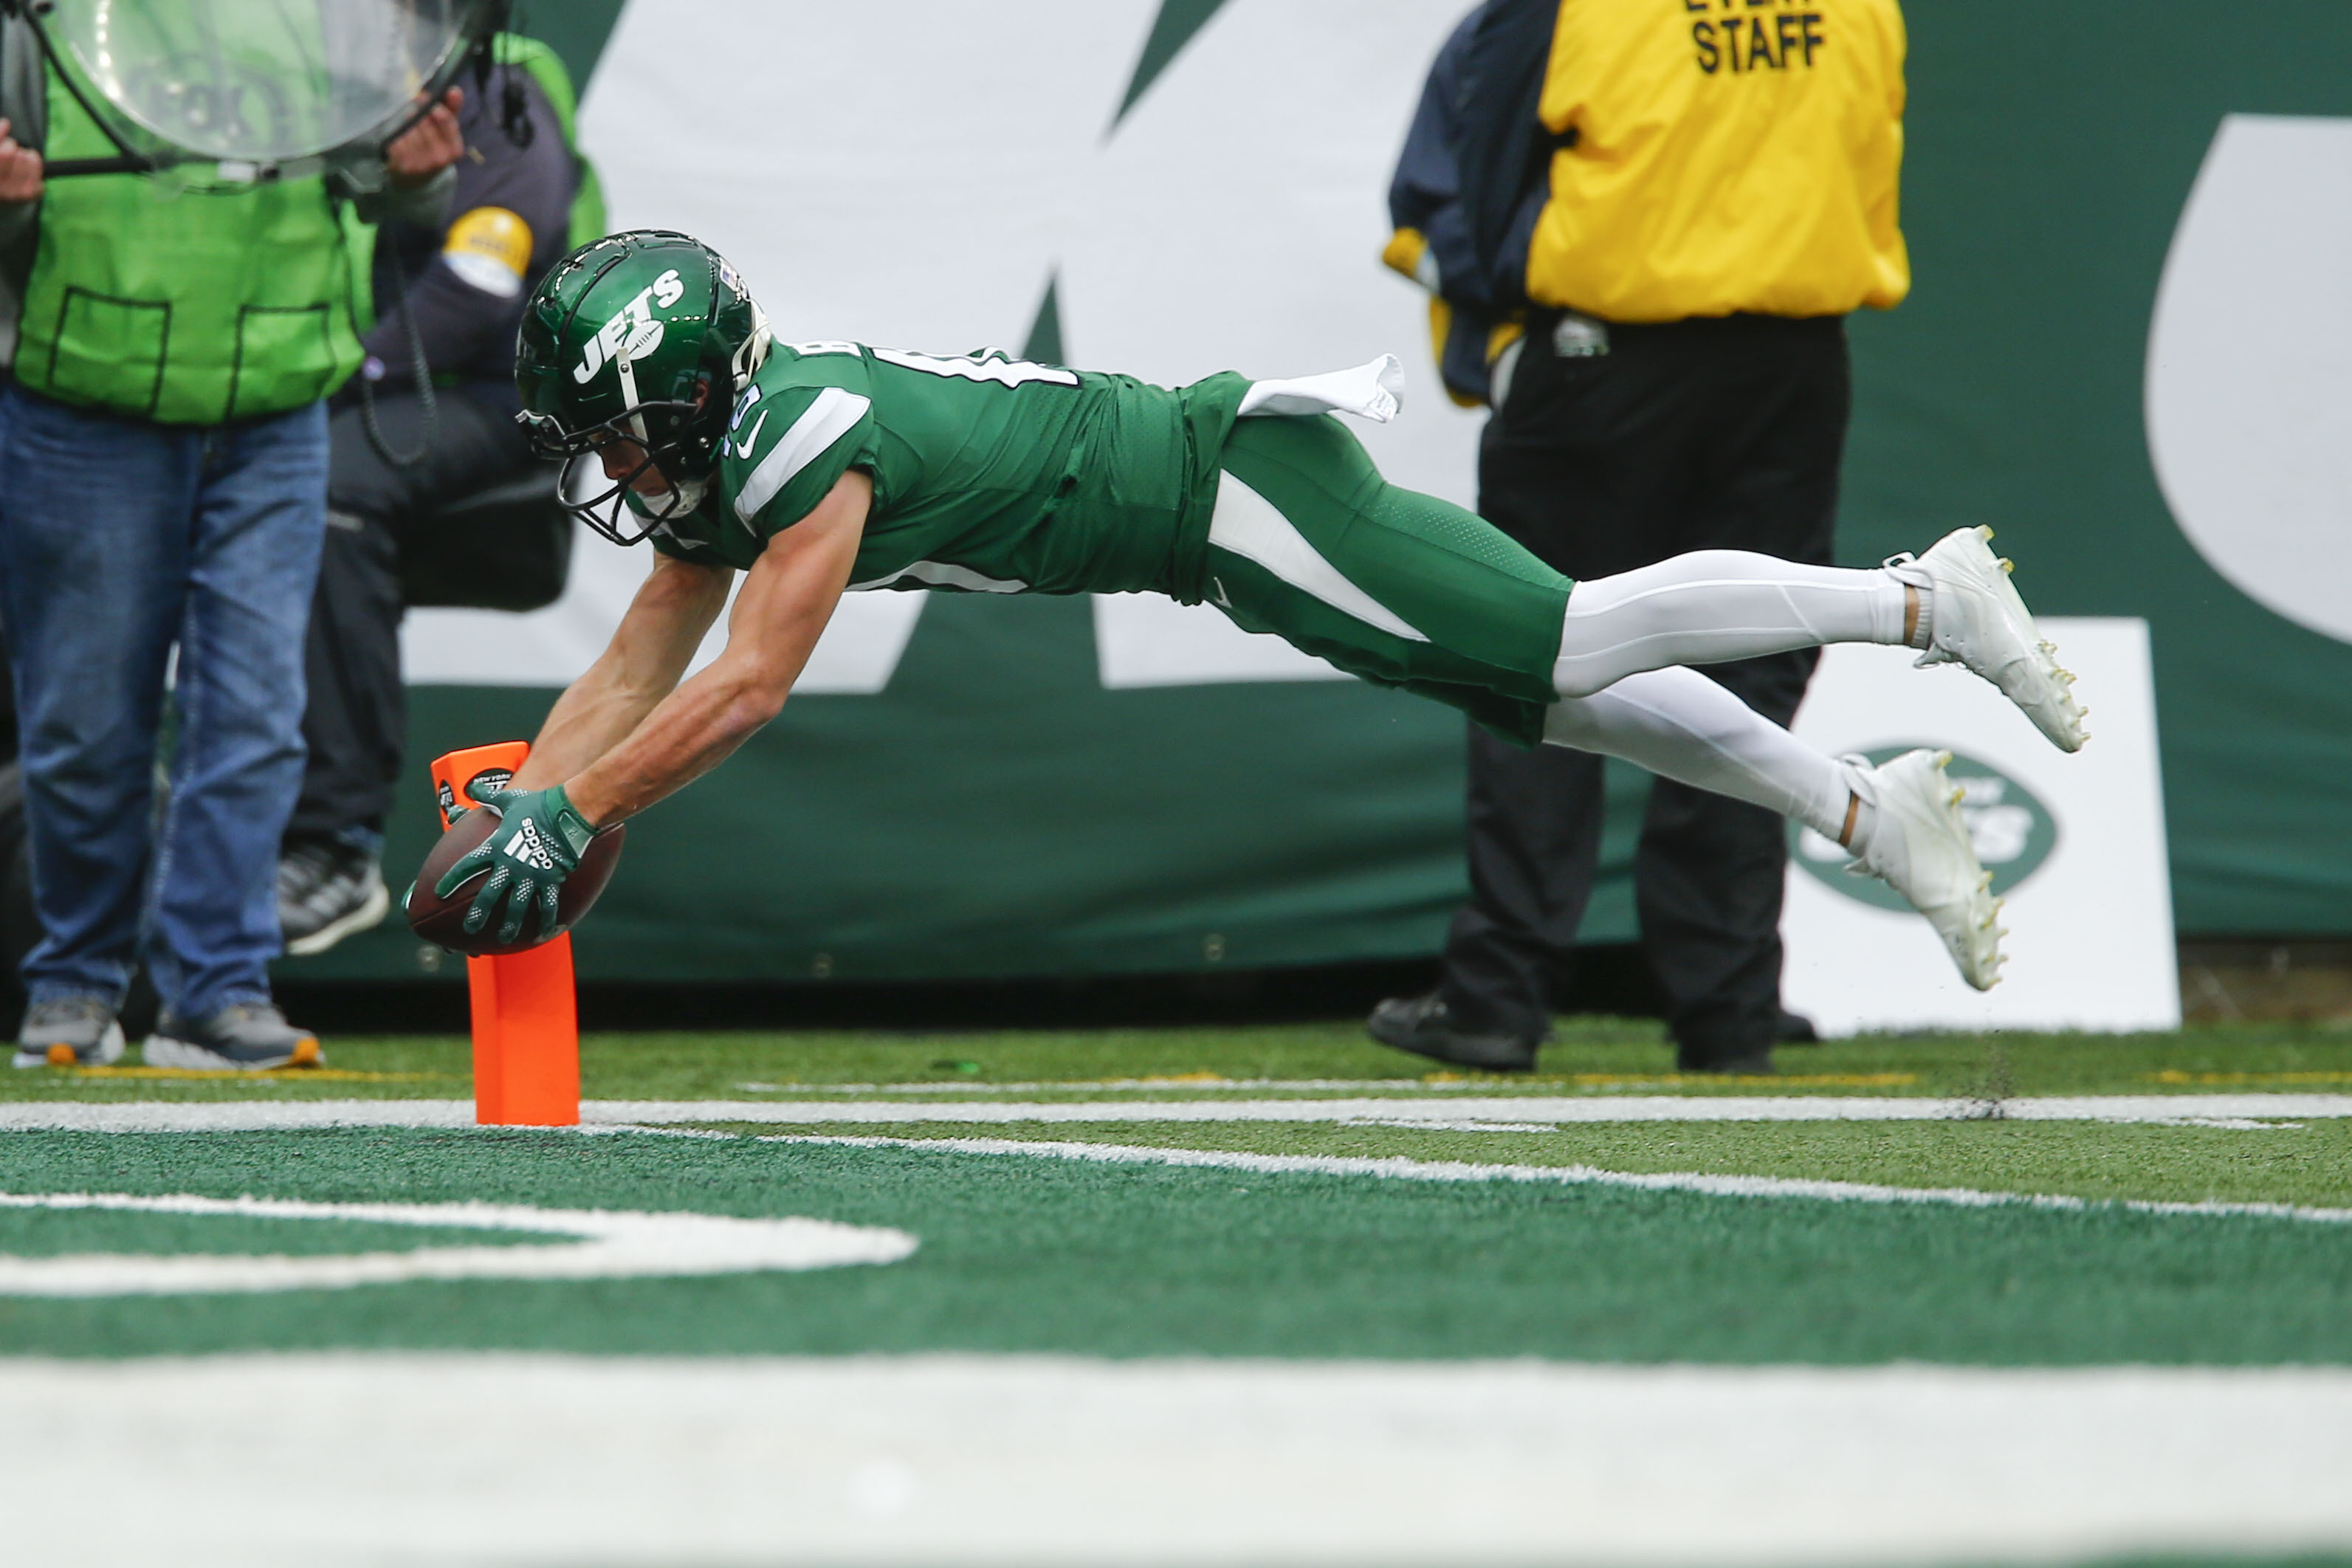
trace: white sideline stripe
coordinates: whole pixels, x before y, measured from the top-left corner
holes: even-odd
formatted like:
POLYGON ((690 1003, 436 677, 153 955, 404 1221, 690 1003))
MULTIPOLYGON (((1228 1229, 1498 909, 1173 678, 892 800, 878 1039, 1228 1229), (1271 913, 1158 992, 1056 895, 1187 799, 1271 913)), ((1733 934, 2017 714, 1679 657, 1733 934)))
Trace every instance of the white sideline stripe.
POLYGON ((864 419, 870 408, 870 399, 830 385, 822 390, 748 477, 733 505, 738 518, 749 525, 758 514, 793 478, 864 419))
POLYGON ((2175 1123, 2352 1117, 2352 1095, 2242 1094, 2198 1096, 2043 1097, 1988 1101, 1951 1098, 1744 1096, 1454 1096, 1423 1099, 1393 1098, 1138 1100, 924 1102, 902 1100, 598 1101, 583 1105, 584 1120, 634 1122, 737 1121, 807 1123, 1198 1122, 1497 1121, 1557 1123, 1675 1122, 1936 1121, 1990 1118, 2032 1121, 2175 1123))
POLYGON ((916 1238, 898 1230, 796 1217, 756 1219, 703 1214, 565 1210, 480 1204, 408 1205, 87 1194, 0 1194, 0 1209, 107 1211, 215 1217, 355 1222, 543 1234, 554 1244, 426 1247, 394 1252, 318 1255, 88 1254, 34 1257, 0 1254, 0 1297, 80 1298, 132 1295, 331 1289, 412 1281, 494 1279, 548 1280, 696 1276, 772 1270, 800 1270, 898 1261, 916 1250, 916 1238))
POLYGON ((1427 643, 1430 639, 1349 579, 1313 548, 1275 505, 1230 472, 1222 471, 1207 542, 1259 565, 1281 581, 1362 622, 1406 640, 1427 643))
MULTIPOLYGON (((2110 1206, 2171 1215, 2270 1217, 2324 1223, 2352 1223, 2352 1210, 2263 1204, 2168 1203, 1949 1189, 1916 1189, 1843 1182, 1721 1174, 1618 1173, 1583 1165, 1547 1166, 1388 1158, 1272 1155, 1143 1146, 974 1138, 909 1139, 815 1134, 775 1134, 762 1142, 929 1149, 983 1154, 1018 1154, 1087 1161, 1439 1181, 1515 1181, 1616 1185, 1733 1196, 1993 1206, 2019 1204, 2069 1211, 2110 1206)), ((1190 1102, 996 1105, 854 1105, 709 1101, 607 1101, 584 1103, 582 1128, 540 1130, 550 1132, 663 1131, 662 1122, 730 1121, 807 1124, 1005 1121, 1118 1122, 1340 1121, 1454 1131, 1521 1131, 1539 1124, 1507 1119, 1516 1106, 1558 1104, 1532 1100, 1476 1101, 1294 1101, 1197 1105, 1190 1102), (1321 1110, 1314 1116, 1169 1115, 1172 1110, 1321 1110), (1379 1113, 1399 1104, 1441 1113, 1407 1118, 1379 1113)), ((24 1105, 0 1106, 0 1131, 222 1132, 352 1127, 471 1127, 471 1104, 460 1101, 323 1101, 24 1105)), ((1754 1103, 1738 1101, 1667 1101, 1671 1104, 1754 1103)))
MULTIPOLYGON (((2240 1093, 2200 1095, 2030 1097, 1998 1101, 1926 1097, 1541 1095, 1281 1099, 1089 1100, 1039 1101, 973 1100, 590 1100, 582 1104, 583 1123, 592 1126, 719 1121, 808 1124, 941 1122, 953 1123, 1477 1121, 1566 1124, 1677 1122, 1937 1121, 1997 1117, 2017 1121, 2203 1125, 2352 1117, 2352 1094, 2240 1093)), ((465 1128, 475 1125, 473 1102, 455 1100, 315 1100, 0 1102, 0 1130, 121 1132, 283 1131, 326 1127, 465 1128)))
POLYGON ((1842 1181, 1692 1173, 1623 1173, 1582 1164, 1550 1166, 1373 1157, 1276 1155, 1152 1146, 977 1138, 902 1138, 815 1134, 771 1134, 758 1140, 765 1142, 925 1150, 983 1155, 1016 1155, 1091 1163, 1217 1169, 1267 1174, 1318 1174, 1440 1183, 1498 1182, 1621 1187, 1731 1197, 1991 1208, 2015 1206, 2073 1212, 2115 1209, 2169 1216, 2268 1218, 2335 1225, 2352 1224, 2352 1209, 2251 1203, 2113 1200, 1958 1188, 1924 1189, 1842 1181))
POLYGON ((732 1085, 736 1089, 767 1093, 868 1095, 873 1094, 919 1095, 935 1093, 952 1095, 1052 1091, 1098 1093, 1113 1092, 1192 1093, 1391 1089, 1426 1091, 1470 1085, 1432 1084, 1418 1079, 1182 1079, 1163 1078, 1076 1080, 798 1083, 774 1083, 748 1080, 732 1085))
POLYGON ((1599 1366, 1570 1363, 1137 1360, 961 1355, 692 1359, 342 1353, 0 1362, 0 1408, 9 1414, 9 1554, 26 1563, 266 1567, 330 1563, 1565 1563, 1736 1565, 2102 1560, 2133 1554, 2279 1554, 2352 1546, 2352 1373, 2338 1369, 1599 1366))

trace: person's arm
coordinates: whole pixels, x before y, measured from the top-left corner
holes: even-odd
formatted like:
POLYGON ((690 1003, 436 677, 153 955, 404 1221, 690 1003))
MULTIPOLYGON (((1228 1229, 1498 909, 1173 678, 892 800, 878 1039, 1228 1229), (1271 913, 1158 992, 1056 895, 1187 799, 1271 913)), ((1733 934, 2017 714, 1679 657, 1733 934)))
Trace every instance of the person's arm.
MULTIPOLYGON (((474 797, 499 817, 488 838, 455 862, 435 889, 444 899, 485 868, 490 872, 474 897, 464 923, 468 932, 484 931, 496 919, 498 941, 512 942, 536 909, 538 941, 559 931, 561 888, 598 830, 613 826, 715 767, 778 712, 847 585, 872 500, 871 479, 852 469, 802 520, 776 533, 746 575, 731 616, 727 650, 711 666, 669 692, 625 731, 623 725, 646 687, 585 676, 559 703, 525 765, 506 789, 481 792, 474 797), (615 732, 623 736, 575 773, 567 766, 615 732), (624 686, 636 695, 613 695, 624 686)), ((683 637, 684 621, 671 620, 661 646, 681 668, 697 641, 683 637)))
POLYGON ((1489 310, 1501 314, 1524 303, 1528 238, 1549 196, 1549 171, 1553 152, 1575 134, 1572 127, 1548 127, 1541 118, 1541 103, 1559 8, 1557 0, 1488 0, 1465 47, 1456 84, 1454 142, 1461 204, 1469 250, 1489 310))
POLYGON ((1483 292, 1464 298, 1459 289, 1477 283, 1476 268, 1469 263, 1467 224, 1462 213, 1456 153, 1459 86, 1463 60, 1486 8, 1481 5, 1464 17, 1441 49, 1428 75, 1389 188, 1388 204, 1394 234, 1381 258, 1391 268, 1456 304, 1482 305, 1483 292))
MULTIPOLYGON (((12 251, 29 238, 37 223, 44 180, 42 149, 47 134, 47 67, 33 24, 20 16, 0 20, 0 252, 12 251)), ((0 279, 0 290, 20 291, 25 279, 20 269, 13 279, 0 279)), ((12 258, 18 268, 29 268, 30 257, 12 258)))
POLYGON ((747 574, 731 613, 727 647, 719 658, 659 704, 624 742, 574 776, 563 786, 576 809, 599 829, 635 815, 715 767, 779 712, 848 584, 871 502, 872 482, 867 474, 854 470, 845 475, 809 516, 774 536, 747 574))
MULTIPOLYGON (((406 272, 406 320, 388 303, 383 264, 379 268, 380 319, 362 341, 370 362, 362 370, 382 390, 412 384, 412 331, 434 374, 509 378, 527 283, 569 248, 566 238, 578 174, 559 121, 541 90, 525 77, 522 87, 533 133, 527 146, 516 146, 500 125, 498 86, 459 117, 468 150, 456 166, 446 217, 432 226, 437 240, 420 270, 406 272)), ((396 267, 415 251, 404 247, 384 264, 396 267)), ((500 69, 521 75, 519 66, 500 69)))
POLYGON ((515 781, 518 787, 541 787, 572 776, 622 742, 676 687, 725 603, 733 571, 656 555, 655 566, 635 597, 603 655, 558 700, 533 742, 530 756, 515 781))
POLYGON ((464 101, 463 89, 453 87, 418 121, 385 146, 384 162, 388 176, 384 189, 363 207, 362 216, 373 223, 394 218, 434 228, 445 220, 456 180, 454 168, 466 151, 458 119, 464 101))
POLYGON ((15 243, 34 222, 44 189, 44 163, 40 151, 19 144, 11 134, 11 121, 0 118, 0 249, 15 243))

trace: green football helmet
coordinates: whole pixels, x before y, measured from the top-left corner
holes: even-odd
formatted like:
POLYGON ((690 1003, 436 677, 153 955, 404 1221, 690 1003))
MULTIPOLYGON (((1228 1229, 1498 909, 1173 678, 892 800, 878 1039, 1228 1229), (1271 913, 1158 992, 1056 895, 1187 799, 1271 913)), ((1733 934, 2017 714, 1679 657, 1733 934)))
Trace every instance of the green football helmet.
POLYGON ((564 505, 595 531, 623 545, 634 544, 698 504, 718 460, 734 401, 767 355, 771 339, 764 318, 735 269, 713 250, 684 234, 635 230, 598 240, 570 253, 551 270, 527 302, 518 341, 516 380, 523 408, 518 416, 540 456, 563 462, 564 505), (624 478, 589 477, 579 466, 602 468, 602 450, 618 443, 636 457, 624 478), (631 500, 633 488, 651 470, 667 489, 631 500))

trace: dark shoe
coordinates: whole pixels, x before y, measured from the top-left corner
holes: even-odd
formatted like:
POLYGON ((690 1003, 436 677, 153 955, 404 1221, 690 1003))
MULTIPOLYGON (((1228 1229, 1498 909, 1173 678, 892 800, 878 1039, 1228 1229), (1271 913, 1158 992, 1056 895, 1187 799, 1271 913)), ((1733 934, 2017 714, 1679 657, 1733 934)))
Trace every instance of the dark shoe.
POLYGON ((304 841, 287 845, 277 870, 277 900, 286 951, 289 956, 308 956, 328 950, 347 936, 375 926, 384 919, 391 904, 376 857, 362 849, 335 842, 304 841))
POLYGON ((65 997, 30 1005, 23 1020, 13 1066, 19 1068, 111 1065, 123 1056, 126 1043, 115 1011, 93 997, 65 997))
POLYGON ((148 1067, 200 1070, 260 1071, 292 1066, 323 1067, 323 1052, 314 1034, 288 1024, 275 1005, 233 1005, 192 1024, 166 1011, 144 1047, 144 1060, 148 1067))
POLYGON ((1744 1052, 1706 1051, 1685 1047, 1679 1048, 1676 1070, 1680 1073, 1747 1077, 1776 1075, 1770 1047, 1765 1046, 1744 1052))
POLYGON ((1420 997, 1385 999, 1372 1012, 1368 1022, 1369 1033, 1380 1044, 1444 1062, 1490 1071, 1530 1071, 1536 1064, 1537 1041, 1508 1035, 1474 1033, 1455 1026, 1439 994, 1432 993, 1420 997))
POLYGON ((1813 1020, 1783 1007, 1779 1010, 1775 1045, 1814 1045, 1822 1042, 1813 1020))

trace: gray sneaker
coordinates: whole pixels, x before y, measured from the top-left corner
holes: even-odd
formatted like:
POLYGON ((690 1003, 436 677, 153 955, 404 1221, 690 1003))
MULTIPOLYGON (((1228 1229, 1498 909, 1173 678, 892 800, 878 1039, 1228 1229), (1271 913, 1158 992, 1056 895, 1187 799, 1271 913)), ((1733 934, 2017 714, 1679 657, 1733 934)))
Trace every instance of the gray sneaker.
POLYGON ((194 1024, 166 1011, 144 1047, 144 1061, 148 1067, 199 1070, 260 1071, 287 1067, 321 1067, 326 1059, 316 1036, 288 1023, 274 1004, 232 1005, 194 1024))
POLYGON ((359 848, 335 843, 297 842, 285 848, 277 870, 277 901, 286 951, 289 956, 308 956, 327 951, 345 937, 375 926, 385 918, 391 904, 376 858, 359 848))
POLYGON ((12 1066, 20 1068, 110 1065, 121 1058, 126 1046, 123 1034, 113 1010, 94 998, 68 997, 36 1003, 26 1009, 12 1066))

